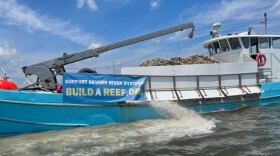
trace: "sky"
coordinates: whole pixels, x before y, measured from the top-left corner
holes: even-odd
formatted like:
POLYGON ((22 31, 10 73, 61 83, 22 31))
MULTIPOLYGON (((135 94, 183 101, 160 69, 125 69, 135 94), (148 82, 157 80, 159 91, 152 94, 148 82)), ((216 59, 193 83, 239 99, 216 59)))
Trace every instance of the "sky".
POLYGON ((121 68, 127 66, 137 66, 146 60, 154 58, 186 57, 195 54, 199 54, 208 55, 207 50, 203 49, 203 43, 210 38, 209 33, 214 22, 222 22, 221 35, 231 33, 239 33, 247 31, 248 27, 253 26, 253 30, 258 34, 264 34, 264 25, 260 23, 264 18, 264 13, 267 13, 268 23, 268 34, 280 34, 279 24, 280 12, 280 0, 178 0, 0 0, 0 68, 3 68, 11 79, 22 85, 24 81, 24 75, 21 70, 21 67, 38 63, 55 58, 59 57, 66 53, 70 54, 112 43, 159 30, 176 25, 189 22, 193 22, 195 26, 194 39, 186 38, 191 29, 174 33, 128 46, 123 47, 100 54, 99 57, 89 59, 75 63, 66 66, 66 71, 73 72, 85 67, 94 69, 99 73, 120 73, 121 68))

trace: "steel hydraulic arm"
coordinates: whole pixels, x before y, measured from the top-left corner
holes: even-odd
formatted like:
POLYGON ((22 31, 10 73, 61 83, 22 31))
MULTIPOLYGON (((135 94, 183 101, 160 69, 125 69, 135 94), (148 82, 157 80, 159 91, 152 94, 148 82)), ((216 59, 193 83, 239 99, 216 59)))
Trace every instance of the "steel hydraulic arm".
POLYGON ((190 34, 189 35, 190 38, 192 38, 194 29, 194 24, 191 22, 187 22, 189 23, 186 23, 175 26, 158 31, 150 33, 129 39, 110 44, 93 49, 90 49, 83 51, 71 54, 64 53, 63 56, 36 64, 22 67, 22 70, 26 77, 32 75, 36 75, 38 83, 40 82, 41 86, 46 89, 50 90, 54 90, 55 86, 49 84, 56 84, 57 80, 56 75, 61 75, 64 71, 65 73, 64 65, 70 64, 79 61, 89 58, 94 57, 98 57, 100 53, 101 53, 114 49, 122 47, 140 42, 154 38, 172 33, 179 31, 182 31, 189 28, 193 28, 190 34))

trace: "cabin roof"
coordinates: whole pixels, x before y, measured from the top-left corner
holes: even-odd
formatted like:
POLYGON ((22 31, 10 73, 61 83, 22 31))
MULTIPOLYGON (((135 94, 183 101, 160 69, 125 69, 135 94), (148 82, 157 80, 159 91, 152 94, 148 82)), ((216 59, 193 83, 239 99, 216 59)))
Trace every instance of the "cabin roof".
POLYGON ((254 37, 280 37, 280 35, 260 35, 252 34, 254 35, 240 34, 234 34, 232 35, 227 35, 211 39, 204 42, 204 47, 205 47, 209 44, 214 42, 217 41, 224 39, 232 38, 243 37, 251 37, 249 38, 254 37))

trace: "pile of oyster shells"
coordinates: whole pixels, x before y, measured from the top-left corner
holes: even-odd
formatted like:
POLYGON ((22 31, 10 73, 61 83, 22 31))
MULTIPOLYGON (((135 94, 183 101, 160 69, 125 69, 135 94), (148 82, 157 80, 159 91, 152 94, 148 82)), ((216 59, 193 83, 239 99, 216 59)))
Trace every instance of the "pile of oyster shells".
POLYGON ((196 54, 198 55, 193 55, 186 58, 177 57, 169 58, 170 59, 164 58, 157 58, 149 60, 146 61, 139 65, 140 66, 159 66, 176 65, 194 64, 208 64, 219 63, 221 62, 211 57, 203 55, 200 55, 196 54))

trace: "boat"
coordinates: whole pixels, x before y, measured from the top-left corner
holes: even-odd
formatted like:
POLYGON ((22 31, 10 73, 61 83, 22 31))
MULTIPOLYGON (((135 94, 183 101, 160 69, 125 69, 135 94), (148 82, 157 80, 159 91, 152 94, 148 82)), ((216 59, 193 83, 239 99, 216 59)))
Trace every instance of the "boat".
MULTIPOLYGON (((123 75, 111 75, 97 74, 94 70, 87 68, 83 68, 77 73, 67 73, 63 66, 92 57, 97 57, 100 53, 161 36, 186 29, 192 28, 193 34, 194 26, 192 22, 186 23, 136 37, 96 48, 70 54, 64 53, 63 56, 32 65, 22 67, 23 72, 29 85, 19 88, 15 83, 9 80, 4 70, 4 76, 0 83, 0 134, 9 133, 21 133, 52 130, 57 130, 78 127, 98 126, 113 123, 123 123, 146 119, 155 119, 160 118, 160 114, 149 105, 144 102, 140 103, 134 101, 139 100, 145 101, 145 96, 144 92, 147 76, 123 75), (93 91, 95 95, 100 95, 106 88, 106 95, 92 97, 93 91), (36 77, 35 83, 30 82, 28 78, 36 77), (58 80, 62 76, 63 80, 63 84, 59 84, 58 80), (91 87, 95 84, 98 85, 98 90, 91 87), (125 86, 120 86, 119 83, 125 84, 125 86), (130 93, 122 96, 125 92, 130 93)), ((192 37, 192 34, 188 36, 192 37)))
POLYGON ((221 61, 221 63, 211 64, 178 65, 166 66, 132 67, 123 67, 120 75, 110 74, 98 74, 93 69, 83 68, 77 73, 69 73, 64 69, 65 65, 92 57, 97 57, 100 53, 175 32, 191 28, 190 39, 193 35, 194 25, 191 21, 183 24, 108 45, 71 54, 64 53, 62 57, 57 58, 33 65, 22 67, 25 77, 32 76, 37 76, 36 81, 24 87, 19 88, 9 80, 6 75, 0 83, 0 133, 21 133, 52 130, 58 130, 77 127, 99 126, 108 124, 132 122, 138 120, 163 118, 159 112, 149 104, 155 101, 175 101, 182 106, 198 112, 211 112, 237 109, 246 106, 254 106, 270 104, 280 99, 280 74, 279 70, 280 57, 277 51, 280 47, 280 35, 256 35, 249 31, 245 33, 221 35, 219 31, 221 24, 215 23, 211 32, 212 38, 204 43, 204 48, 208 49, 210 56, 221 61), (62 76, 62 84, 58 83, 58 76, 62 76))

